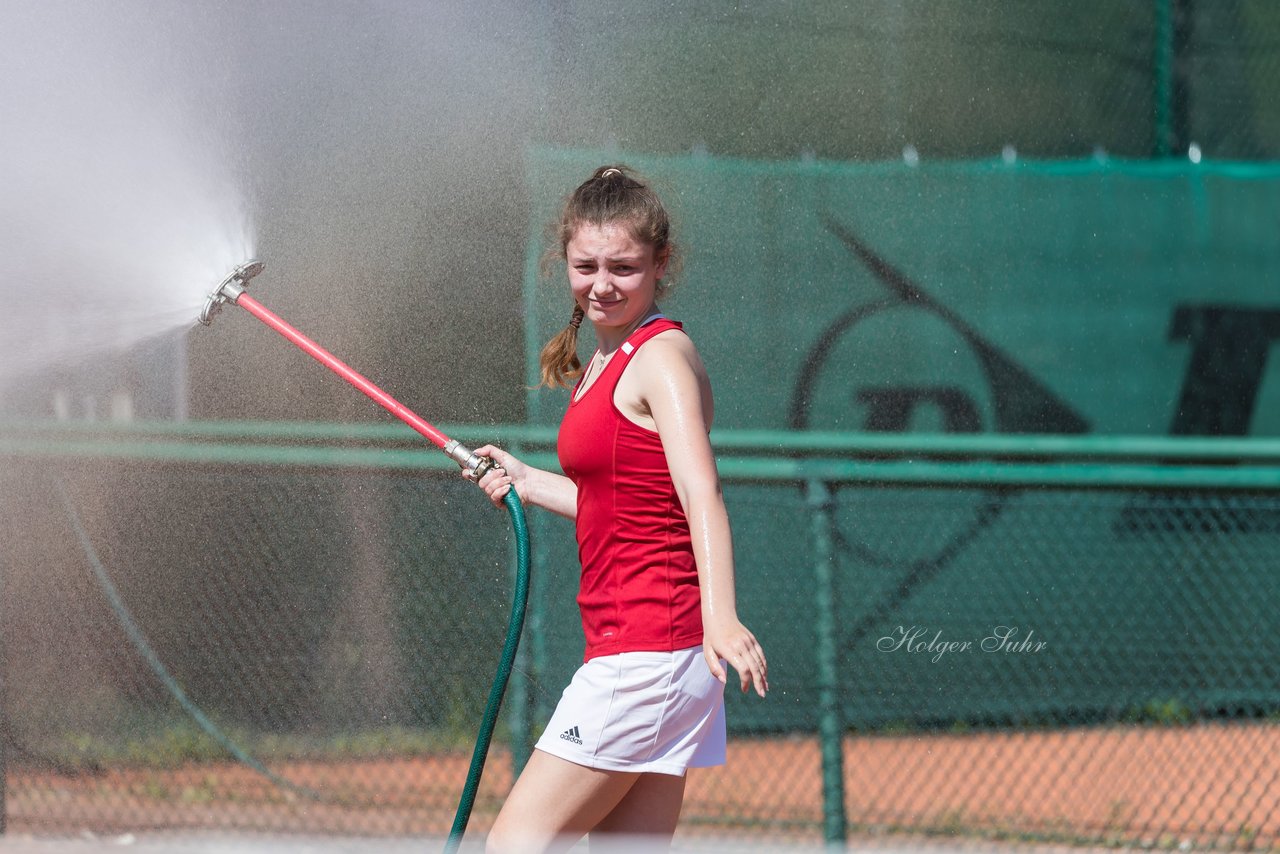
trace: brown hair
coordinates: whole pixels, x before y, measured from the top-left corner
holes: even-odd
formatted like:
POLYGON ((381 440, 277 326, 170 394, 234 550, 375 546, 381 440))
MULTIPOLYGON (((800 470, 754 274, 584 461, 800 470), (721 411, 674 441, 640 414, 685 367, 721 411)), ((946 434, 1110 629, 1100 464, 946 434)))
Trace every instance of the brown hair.
MULTIPOLYGON (((625 225, 634 239, 652 247, 656 256, 666 255, 668 275, 677 269, 677 254, 670 235, 671 225, 667 210, 651 187, 624 164, 600 167, 568 197, 552 233, 552 253, 562 261, 566 256, 567 246, 579 227, 585 224, 600 227, 611 223, 625 225)), ((540 353, 541 385, 568 387, 581 375, 582 366, 577 354, 577 334, 584 315, 582 308, 575 304, 569 324, 546 344, 540 353)), ((659 283, 659 297, 670 290, 670 284, 659 283)))

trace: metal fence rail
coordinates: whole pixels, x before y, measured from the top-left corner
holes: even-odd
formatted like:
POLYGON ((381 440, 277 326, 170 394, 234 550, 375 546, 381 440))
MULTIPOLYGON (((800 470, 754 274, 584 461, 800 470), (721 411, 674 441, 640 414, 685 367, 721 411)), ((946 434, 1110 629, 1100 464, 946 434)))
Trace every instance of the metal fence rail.
MULTIPOLYGON (((1273 631, 1280 579, 1280 442, 1027 437, 900 437, 740 432, 715 435, 737 544, 741 612, 770 652, 772 695, 764 701, 730 692, 730 765, 691 776, 682 832, 745 833, 758 840, 905 832, 1115 843, 1266 849, 1280 846, 1280 640, 1273 631)), ((399 427, 215 424, 106 426, 31 424, 1 430, 0 522, 5 817, 9 828, 35 832, 188 827, 379 834, 443 833, 451 817, 509 606, 509 543, 503 517, 399 427)), ((582 651, 573 598, 577 575, 571 531, 563 520, 535 519, 532 606, 520 664, 472 826, 485 828, 582 651)), ((538 464, 549 464, 550 431, 508 427, 483 430, 538 464)), ((475 428, 448 428, 467 441, 475 428)))

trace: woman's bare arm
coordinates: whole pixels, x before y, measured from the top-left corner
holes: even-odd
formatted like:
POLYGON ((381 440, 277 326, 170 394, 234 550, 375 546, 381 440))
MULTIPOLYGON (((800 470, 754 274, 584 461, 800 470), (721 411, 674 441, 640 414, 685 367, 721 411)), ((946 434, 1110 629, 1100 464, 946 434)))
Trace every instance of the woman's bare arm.
POLYGON ((744 693, 752 684, 761 697, 767 692, 767 664, 761 644, 737 617, 733 553, 730 527, 708 434, 711 411, 710 385, 693 344, 683 335, 657 336, 638 352, 630 368, 636 371, 643 402, 660 436, 675 489, 688 520, 701 592, 705 656, 713 674, 723 682, 727 677, 718 660, 725 659, 737 670, 744 693))
POLYGON ((524 463, 506 451, 491 445, 486 445, 476 449, 478 455, 491 458, 498 465, 477 482, 495 505, 501 505, 506 494, 513 486, 524 504, 540 507, 571 520, 576 519, 577 501, 577 487, 571 480, 563 475, 535 468, 524 463))

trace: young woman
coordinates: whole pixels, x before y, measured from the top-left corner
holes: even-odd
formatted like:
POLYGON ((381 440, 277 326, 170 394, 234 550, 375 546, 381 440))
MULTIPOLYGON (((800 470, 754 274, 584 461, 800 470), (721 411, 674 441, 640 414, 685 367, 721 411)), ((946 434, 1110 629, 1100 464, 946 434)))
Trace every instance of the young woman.
POLYGON ((493 445, 476 449, 499 464, 478 483, 496 504, 513 486, 524 502, 575 520, 581 567, 579 602, 586 641, 585 662, 571 681, 488 837, 490 852, 567 850, 585 834, 644 834, 647 845, 670 842, 679 816, 687 768, 724 764, 725 749, 723 690, 729 664, 736 670, 743 691, 767 692, 767 666, 762 646, 737 617, 730 528, 708 435, 712 419, 711 388, 698 352, 679 324, 664 318, 655 306, 675 256, 667 211, 652 190, 622 166, 601 167, 568 198, 558 227, 559 249, 565 259, 574 305, 572 320, 542 351, 542 379, 550 387, 577 381, 558 436, 558 456, 566 476, 533 468, 493 445), (576 353, 578 325, 589 319, 600 346, 583 370, 576 353))

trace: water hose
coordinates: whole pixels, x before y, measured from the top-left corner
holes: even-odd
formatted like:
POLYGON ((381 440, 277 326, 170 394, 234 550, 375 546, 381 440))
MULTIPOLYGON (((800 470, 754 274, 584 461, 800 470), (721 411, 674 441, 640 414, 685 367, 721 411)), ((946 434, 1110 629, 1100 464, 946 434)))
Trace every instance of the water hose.
POLYGON ((137 652, 142 656, 152 671, 182 708, 196 723, 198 727, 237 760, 279 787, 311 800, 321 800, 316 792, 293 783, 270 770, 221 730, 186 693, 165 666, 132 616, 102 563, 62 482, 55 479, 54 486, 66 512, 72 528, 97 581, 117 619, 137 652))
MULTIPOLYGON (((438 447, 477 481, 496 466, 491 459, 481 456, 447 436, 279 317, 245 292, 248 281, 260 273, 265 265, 254 259, 234 269, 208 297, 199 316, 200 322, 207 326, 226 304, 238 305, 345 380, 438 447)), ((517 651, 527 604, 529 576, 529 537, 522 503, 513 487, 503 499, 510 516, 516 544, 517 564, 513 604, 503 649, 488 699, 452 828, 445 846, 447 854, 455 853, 461 844, 475 799, 495 726, 517 651)))
POLYGON ((498 668, 493 681, 462 794, 445 848, 446 854, 453 854, 458 850, 465 832, 486 759, 489 746, 516 655, 523 624, 528 596, 530 556, 528 529, 522 503, 513 488, 503 498, 509 512, 516 544, 517 568, 512 608, 505 641, 498 668))

